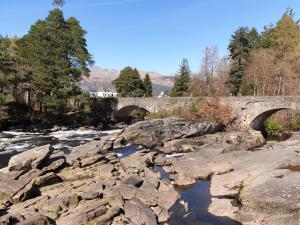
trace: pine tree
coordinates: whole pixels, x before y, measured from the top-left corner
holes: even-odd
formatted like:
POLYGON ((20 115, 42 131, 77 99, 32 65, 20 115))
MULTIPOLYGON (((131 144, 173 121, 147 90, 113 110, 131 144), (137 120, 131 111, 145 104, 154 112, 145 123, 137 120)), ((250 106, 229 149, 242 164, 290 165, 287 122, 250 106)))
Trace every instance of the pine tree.
POLYGON ((230 71, 229 78, 226 83, 229 86, 231 95, 238 95, 241 86, 241 82, 245 72, 245 70, 252 46, 252 45, 249 39, 249 32, 247 27, 241 27, 233 34, 229 44, 228 48, 230 52, 231 62, 231 67, 230 71))
POLYGON ((187 59, 183 59, 180 65, 180 67, 179 71, 175 77, 175 80, 174 85, 171 91, 171 96, 176 97, 183 96, 188 92, 190 79, 191 77, 191 73, 187 59))
POLYGON ((261 37, 256 28, 253 27, 249 32, 248 35, 249 42, 251 47, 251 49, 257 49, 261 48, 262 43, 261 42, 261 37))
POLYGON ((152 97, 152 83, 149 75, 148 72, 145 76, 144 80, 145 96, 146 97, 152 97))
POLYGON ((40 20, 32 26, 28 34, 23 37, 17 44, 18 47, 17 54, 20 64, 29 66, 31 68, 30 75, 35 90, 40 97, 40 101, 46 110, 53 113, 65 112, 68 100, 71 96, 75 96, 79 94, 79 89, 76 84, 84 76, 88 76, 89 72, 89 67, 93 63, 92 58, 86 48, 86 41, 84 37, 86 32, 80 27, 79 23, 75 18, 71 18, 66 21, 61 10, 55 9, 49 13, 48 17, 44 20, 40 20))
POLYGON ((119 77, 115 80, 113 81, 113 85, 114 85, 117 91, 119 96, 124 97, 141 97, 145 95, 145 89, 143 81, 141 80, 139 72, 137 70, 130 67, 126 67, 120 72, 119 77))
POLYGON ((0 34, 0 103, 5 103, 5 98, 6 94, 4 92, 4 88, 8 88, 13 89, 12 93, 14 94, 14 90, 16 85, 18 81, 18 77, 16 72, 15 63, 15 59, 13 53, 13 49, 11 40, 7 37, 2 37, 0 34))
POLYGON ((65 1, 66 0, 53 0, 52 4, 55 6, 59 6, 60 7, 64 5, 65 1))

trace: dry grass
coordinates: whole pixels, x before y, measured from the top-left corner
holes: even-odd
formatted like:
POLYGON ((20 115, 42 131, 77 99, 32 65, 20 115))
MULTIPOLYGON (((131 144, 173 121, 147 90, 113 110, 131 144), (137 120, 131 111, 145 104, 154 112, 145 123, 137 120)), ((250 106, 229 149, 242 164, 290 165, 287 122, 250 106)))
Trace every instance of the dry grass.
POLYGON ((225 125, 232 123, 234 119, 231 107, 221 104, 220 103, 218 98, 213 98, 209 100, 202 99, 198 101, 192 102, 190 106, 184 108, 180 107, 175 109, 171 111, 163 111, 154 113, 150 113, 147 115, 147 119, 152 119, 163 118, 171 116, 175 116, 184 118, 191 121, 210 122, 214 122, 221 123, 225 125))

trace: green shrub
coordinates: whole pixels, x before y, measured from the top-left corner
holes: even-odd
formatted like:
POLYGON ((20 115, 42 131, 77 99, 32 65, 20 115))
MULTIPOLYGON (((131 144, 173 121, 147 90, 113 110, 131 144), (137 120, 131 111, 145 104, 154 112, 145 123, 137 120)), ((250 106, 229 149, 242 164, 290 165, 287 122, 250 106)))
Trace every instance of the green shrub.
POLYGON ((270 134, 275 134, 273 133, 280 132, 282 129, 282 127, 278 120, 274 118, 269 118, 269 119, 265 121, 265 126, 267 130, 270 134))

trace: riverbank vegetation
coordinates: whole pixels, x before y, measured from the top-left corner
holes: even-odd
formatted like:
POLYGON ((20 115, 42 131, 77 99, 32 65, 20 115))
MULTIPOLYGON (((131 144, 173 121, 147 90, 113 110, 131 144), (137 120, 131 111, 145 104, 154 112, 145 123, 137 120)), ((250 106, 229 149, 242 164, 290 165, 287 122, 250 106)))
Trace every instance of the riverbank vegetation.
POLYGON ((81 91, 77 84, 84 76, 88 76, 90 71, 89 69, 93 64, 92 56, 88 51, 85 37, 86 31, 81 27, 79 22, 76 18, 72 17, 65 19, 63 13, 60 9, 56 8, 48 13, 50 14, 43 20, 39 20, 32 25, 28 33, 22 37, 14 37, 12 38, 0 36, 0 120, 1 128, 4 129, 8 127, 21 125, 26 126, 35 125, 45 127, 55 125, 62 125, 73 126, 102 124, 107 122, 110 113, 116 100, 114 99, 103 100, 91 98, 89 93, 81 91))
MULTIPOLYGON (((238 28, 232 35, 228 46, 229 56, 220 57, 216 46, 208 47, 204 49, 200 71, 194 74, 190 73, 189 85, 180 96, 206 97, 229 96, 297 96, 300 94, 299 90, 300 78, 299 62, 300 58, 300 32, 299 21, 295 18, 293 9, 288 8, 276 24, 266 26, 260 33, 256 28, 242 27, 238 28)), ((299 130, 300 113, 280 112, 272 116, 266 123, 266 128, 272 131, 275 122, 281 125, 277 130, 299 130)), ((173 89, 180 83, 177 75, 173 89)))
POLYGON ((148 113, 147 118, 150 119, 155 119, 168 117, 173 116, 180 117, 185 119, 189 121, 206 122, 216 122, 225 125, 231 125, 234 121, 234 115, 231 108, 229 106, 220 104, 219 99, 217 98, 206 99, 199 97, 196 101, 192 102, 189 107, 179 107, 171 111, 165 111, 150 113, 148 113))

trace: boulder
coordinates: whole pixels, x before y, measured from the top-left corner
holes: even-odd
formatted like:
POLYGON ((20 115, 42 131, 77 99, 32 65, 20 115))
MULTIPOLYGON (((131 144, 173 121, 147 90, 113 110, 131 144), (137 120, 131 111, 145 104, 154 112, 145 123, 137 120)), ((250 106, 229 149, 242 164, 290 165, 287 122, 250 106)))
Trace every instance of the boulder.
POLYGON ((126 143, 130 143, 136 145, 140 145, 144 146, 148 148, 152 148, 162 146, 166 142, 176 139, 192 137, 199 136, 206 134, 219 132, 223 129, 222 125, 214 123, 204 123, 190 122, 180 118, 174 117, 168 117, 168 118, 146 121, 138 122, 124 129, 123 133, 120 133, 118 139, 122 139, 126 143))
POLYGON ((137 199, 131 199, 133 200, 126 201, 124 205, 125 216, 134 224, 137 225, 157 225, 156 215, 154 213, 150 208, 137 199))
POLYGON ((50 145, 47 145, 43 146, 37 147, 27 151, 25 151, 19 154, 12 157, 9 162, 8 167, 9 171, 29 171, 30 169, 39 168, 41 167, 43 162, 49 157, 53 150, 50 146, 50 145))

